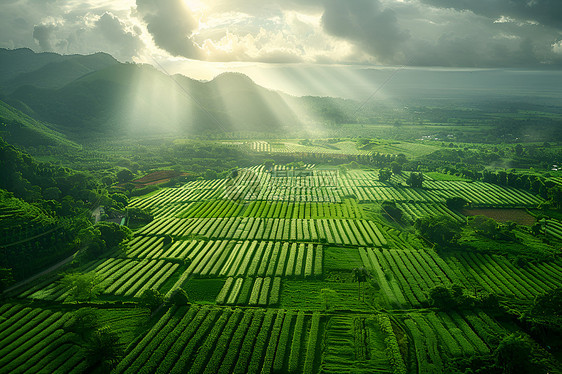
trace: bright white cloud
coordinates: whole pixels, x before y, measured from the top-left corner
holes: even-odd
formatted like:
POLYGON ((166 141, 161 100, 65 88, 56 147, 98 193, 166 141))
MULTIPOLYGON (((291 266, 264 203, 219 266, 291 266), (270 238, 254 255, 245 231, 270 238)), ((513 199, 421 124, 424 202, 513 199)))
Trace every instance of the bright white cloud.
POLYGON ((562 40, 559 40, 559 41, 553 44, 552 47, 552 51, 557 54, 562 55, 562 40))

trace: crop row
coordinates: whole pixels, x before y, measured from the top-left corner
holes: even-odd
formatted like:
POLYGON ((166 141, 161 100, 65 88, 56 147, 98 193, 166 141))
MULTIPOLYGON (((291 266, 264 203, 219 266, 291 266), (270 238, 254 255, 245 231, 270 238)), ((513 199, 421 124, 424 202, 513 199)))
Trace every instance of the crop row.
POLYGON ((410 221, 414 221, 419 218, 436 216, 443 215, 448 216, 456 220, 462 222, 466 219, 461 215, 451 210, 444 204, 435 204, 413 203, 399 203, 398 206, 402 211, 404 216, 410 221))
POLYGON ((318 321, 318 316, 313 318, 299 311, 296 320, 294 311, 253 309, 246 310, 194 305, 190 307, 171 308, 159 321, 127 354, 114 371, 118 374, 123 373, 151 372, 162 373, 253 373, 276 371, 288 372, 289 367, 295 372, 302 372, 307 357, 299 348, 308 344, 315 344, 310 349, 316 351, 316 341, 317 327, 308 333, 309 320, 318 321))
POLYGON ((463 316, 455 312, 448 313, 442 312, 436 313, 432 312, 426 313, 419 313, 413 312, 408 314, 404 320, 405 325, 409 331, 414 343, 419 372, 443 372, 443 362, 446 357, 464 356, 489 354, 494 347, 488 345, 483 337, 491 329, 497 329, 498 325, 488 317, 482 319, 479 314, 471 314, 470 312, 463 316))
POLYGON ((269 143, 265 141, 257 141, 250 143, 250 149, 257 152, 267 152, 267 153, 271 152, 271 147, 269 143))
POLYGON ((377 320, 379 324, 381 330, 384 335, 384 340, 386 347, 386 355, 391 366, 393 370, 393 374, 406 374, 407 372, 406 366, 404 362, 396 336, 390 320, 387 314, 379 314, 377 320))
POLYGON ((129 203, 129 207, 147 208, 151 208, 168 204, 180 203, 193 201, 197 201, 214 198, 221 194, 222 189, 227 182, 227 179, 216 179, 214 180, 208 180, 187 182, 186 184, 179 188, 171 188, 161 190, 154 194, 144 198, 133 198, 129 203))
POLYGON ((215 302, 219 305, 234 305, 267 306, 277 305, 279 301, 281 285, 281 277, 276 277, 272 278, 268 277, 246 278, 238 278, 228 277, 215 302))
POLYGON ((559 221, 552 219, 546 221, 545 230, 546 230, 546 234, 551 236, 559 240, 562 240, 562 223, 559 221))
POLYGON ((491 293, 525 299, 531 299, 540 294, 562 286, 562 265, 558 262, 544 262, 535 264, 530 263, 524 268, 516 267, 503 256, 494 255, 466 253, 452 257, 448 260, 466 274, 470 282, 481 287, 491 293))
POLYGON ((160 218, 169 218, 173 217, 182 218, 203 218, 236 217, 240 216, 245 217, 277 218, 294 219, 341 218, 363 218, 363 214, 356 202, 352 199, 344 199, 343 203, 336 203, 314 202, 309 203, 295 202, 282 202, 254 201, 247 203, 238 202, 230 200, 214 200, 162 206, 151 210, 155 217, 160 218))
POLYGON ((339 189, 332 184, 325 182, 317 182, 318 186, 287 186, 271 182, 265 184, 232 185, 226 188, 222 198, 226 199, 251 201, 256 200, 279 201, 316 202, 323 202, 340 203, 342 199, 339 189))
POLYGON ((397 341, 388 318, 380 320, 362 315, 350 315, 340 314, 331 316, 327 323, 323 334, 324 340, 321 362, 320 372, 327 373, 359 372, 364 373, 386 373, 405 374, 406 370, 397 341), (387 324, 380 323, 387 322, 387 324))
POLYGON ((449 286, 453 283, 458 283, 458 277, 451 268, 433 250, 418 250, 420 251, 387 249, 380 250, 368 248, 360 248, 360 255, 365 266, 376 278, 391 307, 401 307, 409 305, 418 306, 427 303, 427 294, 431 288, 438 285, 449 286))
POLYGON ((8 373, 35 372, 49 372, 66 373, 84 370, 85 359, 79 348, 73 342, 73 335, 65 331, 65 324, 70 318, 70 314, 26 307, 19 305, 4 304, 0 312, 0 372, 8 373))
MULTIPOLYGON (((105 294, 110 294, 128 297, 139 297, 147 289, 159 289, 162 285, 176 270, 179 266, 179 264, 161 260, 143 260, 121 259, 110 258, 105 261, 94 269, 95 274, 96 286, 105 294)), ((34 299, 57 301, 63 301, 67 299, 70 294, 66 284, 58 281, 47 284, 39 290, 31 289, 20 294, 20 297, 26 297, 34 299)))
POLYGON ((193 241, 187 247, 191 263, 170 291, 179 287, 191 276, 218 277, 300 277, 310 278, 322 276, 323 268, 323 250, 321 245, 273 242, 243 241, 238 242, 232 241, 193 241))
POLYGON ((416 188, 398 187, 387 185, 389 186, 357 187, 340 187, 341 193, 347 196, 355 196, 360 202, 377 201, 414 202, 431 202, 440 203, 445 202, 445 198, 434 191, 416 188))
POLYGON ((471 202, 472 206, 487 207, 535 207, 545 200, 526 191, 509 187, 505 187, 483 182, 471 182, 471 183, 456 181, 428 181, 423 183, 425 188, 433 190, 441 196, 445 198, 460 196, 471 202))
POLYGON ((176 218, 164 219, 156 219, 139 231, 139 235, 171 235, 175 237, 184 237, 197 236, 212 239, 233 239, 244 240, 249 239, 264 240, 322 242, 351 246, 384 246, 388 243, 377 225, 371 221, 365 220, 331 219, 278 219, 246 217, 238 218, 198 218, 180 219, 176 218))

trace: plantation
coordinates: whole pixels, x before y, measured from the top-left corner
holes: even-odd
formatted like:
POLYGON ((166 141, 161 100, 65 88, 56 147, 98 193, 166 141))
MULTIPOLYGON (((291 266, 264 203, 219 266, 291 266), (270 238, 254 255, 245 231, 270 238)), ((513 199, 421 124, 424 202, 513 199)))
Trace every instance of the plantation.
MULTIPOLYGON (((262 165, 241 169, 227 178, 191 181, 131 199, 129 207, 142 208, 154 218, 136 229, 130 238, 95 260, 83 260, 66 272, 54 273, 22 287, 13 296, 12 303, 1 306, 0 341, 3 357, 0 361, 2 371, 31 372, 44 366, 57 372, 84 372, 90 363, 86 347, 76 343, 76 333, 66 327, 83 307, 93 305, 100 322, 119 335, 119 358, 113 361, 113 373, 343 373, 425 373, 462 372, 474 358, 493 366, 493 356, 501 341, 513 330, 532 336, 510 319, 514 310, 525 310, 529 316, 537 297, 562 288, 562 263, 556 248, 562 238, 562 225, 554 218, 519 225, 464 215, 468 207, 537 209, 546 199, 519 189, 460 178, 425 178, 421 187, 409 187, 410 173, 393 174, 387 181, 379 180, 380 170, 348 170, 342 173, 310 164, 302 167, 262 165), (446 233, 421 231, 419 222, 433 222, 438 216, 446 227, 434 226, 446 233), (53 310, 27 306, 32 301, 56 305, 53 310), (462 206, 450 202, 462 196, 462 206)), ((268 143, 253 142, 254 151, 268 152, 268 143)))

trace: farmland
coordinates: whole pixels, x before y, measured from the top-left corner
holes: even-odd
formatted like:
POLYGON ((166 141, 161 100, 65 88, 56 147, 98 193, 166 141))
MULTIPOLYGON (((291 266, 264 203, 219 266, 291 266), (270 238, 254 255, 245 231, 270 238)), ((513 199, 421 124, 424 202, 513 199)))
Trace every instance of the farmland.
MULTIPOLYGON (((126 242, 102 257, 81 262, 67 272, 54 273, 13 292, 11 303, 1 306, 0 341, 3 357, 0 361, 1 370, 32 371, 44 366, 59 372, 82 372, 88 364, 86 349, 76 342, 76 332, 68 328, 84 309, 111 310, 99 318, 121 335, 119 359, 113 362, 112 373, 160 372, 165 373, 342 373, 441 373, 474 357, 489 362, 500 342, 516 328, 529 340, 531 335, 515 324, 502 305, 530 310, 537 297, 562 288, 562 262, 555 249, 562 237, 562 224, 551 217, 533 234, 534 217, 526 213, 526 225, 509 224, 501 220, 485 227, 486 219, 467 215, 467 208, 507 213, 538 209, 547 200, 522 189, 460 178, 426 177, 421 188, 408 185, 410 172, 395 173, 383 182, 378 169, 339 169, 306 163, 303 167, 258 165, 240 169, 230 177, 186 182, 131 199, 128 206, 150 213, 152 220, 137 228, 126 242), (469 239, 439 244, 417 224, 441 216, 465 238, 513 249, 536 243, 535 252, 511 255, 507 249, 471 248, 469 239), (88 297, 79 296, 76 283, 69 282, 74 273, 87 278, 93 286, 88 297), (163 297, 150 313, 145 295, 152 293, 163 297), (452 197, 465 198, 462 208, 450 204, 452 197), (449 295, 444 305, 437 293, 449 295), (184 293, 188 301, 176 301, 184 293)), ((256 152, 266 146, 255 141, 256 152)))

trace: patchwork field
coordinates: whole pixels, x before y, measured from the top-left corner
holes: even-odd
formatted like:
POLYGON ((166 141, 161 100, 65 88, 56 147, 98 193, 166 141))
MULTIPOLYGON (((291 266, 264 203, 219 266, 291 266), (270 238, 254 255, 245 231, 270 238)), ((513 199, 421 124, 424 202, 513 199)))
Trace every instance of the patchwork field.
MULTIPOLYGON (((562 286, 562 263, 558 260, 531 262, 520 268, 501 255, 454 250, 445 256, 405 228, 421 218, 445 216, 462 226, 467 224, 466 211, 453 210, 445 204, 446 198, 460 196, 470 199, 472 207, 536 207, 543 199, 521 190, 462 180, 425 180, 423 188, 407 187, 407 175, 394 175, 389 182, 378 181, 378 171, 329 172, 307 164, 304 172, 291 168, 259 166, 242 170, 232 178, 189 182, 178 188, 167 188, 131 201, 130 206, 147 209, 155 219, 136 231, 126 247, 107 258, 82 264, 75 272, 91 274, 96 280, 100 303, 140 303, 146 290, 153 290, 169 298, 182 288, 191 302, 187 305, 163 304, 147 323, 146 309, 132 314, 137 321, 146 323, 137 329, 119 330, 127 337, 123 343, 124 354, 113 373, 283 373, 443 373, 454 358, 489 355, 508 331, 492 314, 478 308, 444 311, 432 306, 430 292, 438 286, 448 290, 458 285, 469 293, 490 293, 510 302, 530 303, 537 296, 562 286), (401 224, 386 218, 379 205, 388 201, 397 203, 403 218, 401 224)), ((34 371, 43 367, 56 372, 80 372, 85 362, 83 353, 63 327, 83 305, 73 301, 73 291, 60 274, 30 285, 18 294, 15 303, 0 307, 3 320, 0 324, 0 370, 7 372, 34 371), (26 306, 31 300, 56 303, 60 311, 26 306)), ((545 233, 556 239, 562 236, 562 224, 549 219, 545 233)), ((118 328, 118 312, 104 318, 118 328)), ((267 145, 256 141, 256 150, 267 152, 267 145)))

